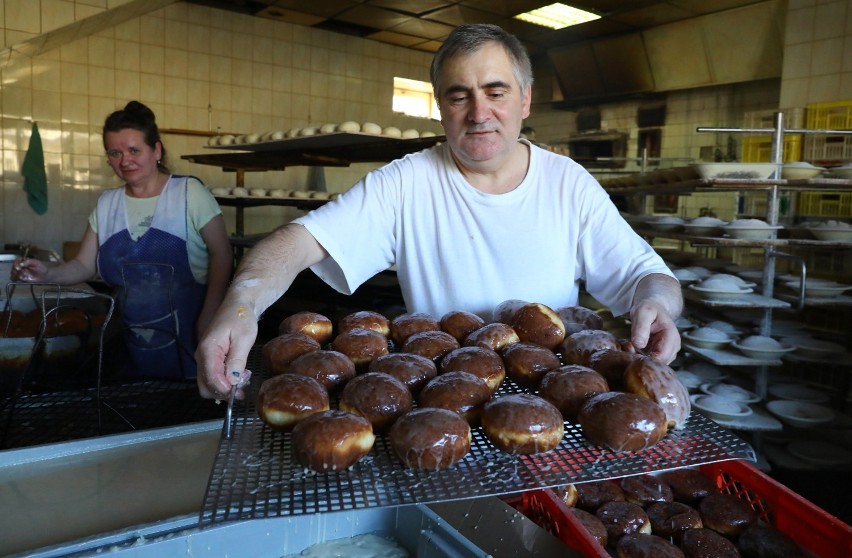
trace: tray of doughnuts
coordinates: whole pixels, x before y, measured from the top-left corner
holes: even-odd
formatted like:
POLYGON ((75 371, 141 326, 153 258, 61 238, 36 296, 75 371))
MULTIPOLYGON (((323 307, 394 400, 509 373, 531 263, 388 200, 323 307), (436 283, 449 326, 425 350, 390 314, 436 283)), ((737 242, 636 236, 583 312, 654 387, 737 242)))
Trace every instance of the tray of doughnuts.
POLYGON ((651 475, 642 475, 526 492, 519 496, 506 499, 508 503, 585 557, 608 558, 612 556, 712 556, 722 558, 729 556, 767 556, 839 558, 852 555, 852 528, 743 460, 730 460, 651 475))
MULTIPOLYGON (((587 405, 575 400, 545 399, 539 388, 548 372, 580 372, 572 359, 590 357, 599 341, 580 335, 581 342, 567 345, 553 338, 553 328, 537 329, 526 324, 527 315, 513 326, 504 322, 486 322, 466 313, 438 319, 415 313, 388 319, 374 312, 365 311, 345 317, 335 324, 320 314, 305 312, 282 320, 278 337, 255 345, 247 367, 255 372, 245 398, 234 408, 231 437, 220 439, 201 514, 201 523, 329 512, 516 494, 526 491, 735 459, 755 459, 752 447, 698 412, 681 417, 675 411, 656 410, 658 421, 679 420, 675 428, 663 428, 637 445, 635 434, 619 426, 591 441, 580 424, 587 405), (285 378, 297 373, 311 380, 296 382, 285 378), (299 392, 298 401, 288 400, 289 394, 299 392), (543 335, 544 343, 530 333, 537 331, 543 335), (289 386, 275 391, 275 383, 289 386)), ((574 379, 558 378, 552 383, 562 389, 574 379)), ((637 359, 620 359, 624 369, 637 359)), ((576 389, 589 390, 585 378, 576 389)), ((611 368, 615 359, 606 358, 605 364, 611 368)))

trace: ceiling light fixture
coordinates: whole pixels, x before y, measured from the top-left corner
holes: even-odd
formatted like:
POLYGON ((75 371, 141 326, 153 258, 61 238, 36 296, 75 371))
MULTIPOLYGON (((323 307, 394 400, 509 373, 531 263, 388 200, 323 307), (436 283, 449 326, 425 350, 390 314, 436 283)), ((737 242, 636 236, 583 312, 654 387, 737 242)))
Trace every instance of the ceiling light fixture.
POLYGON ((601 17, 595 14, 560 3, 555 3, 547 6, 514 16, 514 18, 531 23, 555 29, 561 29, 570 26, 598 19, 601 17))

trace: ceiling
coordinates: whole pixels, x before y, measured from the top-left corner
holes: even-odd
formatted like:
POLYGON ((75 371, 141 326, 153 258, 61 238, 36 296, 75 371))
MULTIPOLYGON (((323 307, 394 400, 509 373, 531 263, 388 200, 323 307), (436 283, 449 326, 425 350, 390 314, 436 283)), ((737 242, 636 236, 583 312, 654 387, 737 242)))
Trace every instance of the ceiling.
POLYGON ((602 16, 599 20, 559 30, 552 30, 513 19, 513 15, 551 4, 554 0, 321 0, 317 1, 297 0, 185 0, 188 2, 362 37, 398 46, 431 52, 435 51, 454 27, 464 23, 494 23, 510 31, 523 41, 532 55, 541 54, 553 47, 613 35, 623 34, 756 3, 762 0, 581 0, 566 3, 602 16))

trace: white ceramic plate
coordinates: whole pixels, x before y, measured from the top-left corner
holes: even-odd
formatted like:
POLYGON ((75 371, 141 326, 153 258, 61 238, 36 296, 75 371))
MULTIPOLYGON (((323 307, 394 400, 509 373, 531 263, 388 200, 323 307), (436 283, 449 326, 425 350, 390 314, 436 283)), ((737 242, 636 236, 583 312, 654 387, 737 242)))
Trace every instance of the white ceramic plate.
POLYGON ((747 404, 735 401, 727 401, 726 404, 736 407, 737 411, 722 410, 721 408, 710 405, 709 402, 713 396, 699 394, 695 394, 689 397, 691 404, 698 410, 703 412, 713 418, 717 418, 721 420, 730 420, 745 417, 750 415, 754 412, 747 404))
POLYGON ((781 348, 774 349, 766 348, 760 348, 744 346, 736 342, 732 342, 732 346, 748 357, 758 359, 770 359, 779 358, 786 353, 794 351, 796 347, 782 345, 781 348))
POLYGON ((834 241, 847 242, 852 241, 852 229, 847 228, 808 227, 808 229, 817 239, 825 241, 834 241))
POLYGON ((818 403, 828 402, 831 398, 823 391, 800 384, 774 384, 768 387, 769 394, 780 399, 818 403))
POLYGON ((688 288, 700 294, 705 298, 716 299, 731 299, 736 298, 742 295, 752 293, 753 289, 749 287, 743 287, 736 290, 716 290, 703 288, 697 285, 688 285, 688 288))
POLYGON ((772 413, 791 426, 802 428, 807 428, 828 422, 834 419, 835 414, 833 410, 825 406, 814 403, 779 399, 768 402, 766 408, 772 413))
POLYGON ((787 449, 791 454, 805 461, 818 465, 834 466, 852 463, 852 451, 841 446, 817 440, 810 440, 802 439, 790 442, 787 449))
POLYGON ((720 340, 713 339, 697 338, 691 335, 687 330, 681 333, 682 338, 688 343, 699 348, 714 349, 720 349, 728 345, 732 342, 732 339, 720 340))
POLYGON ((760 397, 756 394, 733 384, 719 383, 705 383, 700 386, 700 390, 707 395, 713 395, 737 402, 746 404, 760 401, 760 397))
POLYGON ((721 228, 731 237, 736 239, 759 240, 769 239, 773 230, 779 230, 784 228, 782 225, 754 227, 740 227, 728 225, 721 228))

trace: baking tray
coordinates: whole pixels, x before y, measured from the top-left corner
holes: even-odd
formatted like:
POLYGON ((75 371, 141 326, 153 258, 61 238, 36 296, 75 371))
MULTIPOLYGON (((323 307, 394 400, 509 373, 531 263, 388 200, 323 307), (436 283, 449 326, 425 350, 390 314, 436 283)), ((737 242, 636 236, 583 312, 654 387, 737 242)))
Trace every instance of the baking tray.
MULTIPOLYGON (((228 521, 332 512, 356 509, 449 501, 486 496, 497 496, 573 483, 620 477, 734 459, 756 459, 754 451, 748 444, 700 413, 692 413, 682 429, 670 432, 657 446, 638 452, 616 452, 592 445, 585 439, 579 426, 565 421, 565 436, 557 448, 543 454, 515 455, 496 450, 478 426, 472 430, 471 452, 451 468, 435 471, 412 470, 404 467, 394 453, 386 435, 377 435, 374 447, 366 457, 345 471, 317 473, 303 467, 292 459, 291 434, 272 430, 258 418, 254 404, 263 376, 262 372, 255 375, 243 401, 234 408, 231 438, 221 437, 199 519, 201 525, 228 521)), ((255 347, 249 359, 249 368, 261 372, 260 347, 255 347)), ((500 388, 498 395, 524 391, 508 379, 500 388)))
POLYGON ((348 147, 359 145, 365 145, 390 146, 405 145, 414 150, 419 150, 433 145, 439 141, 443 141, 446 137, 442 135, 420 138, 411 138, 407 139, 357 132, 334 132, 323 134, 319 133, 309 136, 299 136, 277 140, 249 143, 208 146, 204 147, 213 150, 231 150, 259 152, 270 151, 321 149, 348 147))

